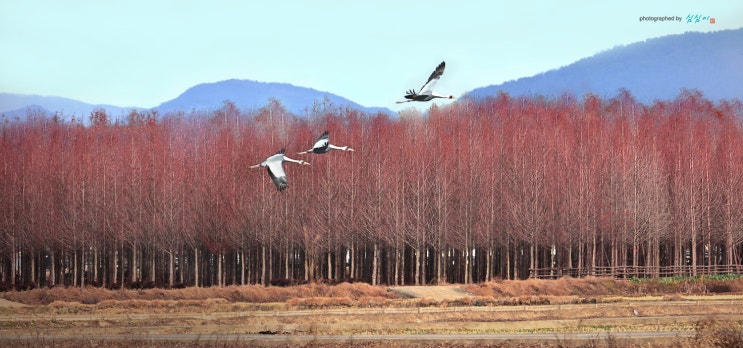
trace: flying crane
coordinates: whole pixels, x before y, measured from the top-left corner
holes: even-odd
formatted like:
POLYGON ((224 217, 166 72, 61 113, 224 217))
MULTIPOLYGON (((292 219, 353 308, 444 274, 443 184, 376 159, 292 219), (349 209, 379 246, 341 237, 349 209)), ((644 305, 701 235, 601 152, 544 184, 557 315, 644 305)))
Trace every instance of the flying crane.
POLYGON ((283 162, 293 162, 302 165, 310 165, 310 163, 303 160, 295 160, 285 156, 285 149, 282 148, 279 152, 269 157, 264 161, 257 165, 250 166, 250 168, 267 167, 268 174, 277 187, 278 191, 282 191, 288 187, 288 182, 283 166, 283 162))
POLYGON ((454 99, 453 95, 448 95, 448 96, 436 94, 433 92, 433 88, 436 83, 440 79, 444 72, 445 67, 445 63, 443 60, 436 68, 430 76, 426 83, 425 83, 417 93, 412 89, 407 91, 404 98, 408 100, 397 101, 398 104, 407 102, 418 101, 425 102, 437 98, 454 99))
POLYGON ((315 154, 323 154, 329 152, 331 149, 345 151, 354 151, 353 149, 347 146, 337 146, 329 143, 329 132, 325 131, 317 140, 314 144, 312 148, 306 151, 299 152, 298 154, 314 153, 315 154))

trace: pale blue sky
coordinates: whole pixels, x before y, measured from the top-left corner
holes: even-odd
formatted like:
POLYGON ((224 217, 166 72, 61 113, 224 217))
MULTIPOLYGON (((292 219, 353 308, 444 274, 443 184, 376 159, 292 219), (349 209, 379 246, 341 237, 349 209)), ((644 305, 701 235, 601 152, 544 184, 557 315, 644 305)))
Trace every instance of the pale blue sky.
POLYGON ((92 1, 30 1, 0 2, 0 92, 61 96, 96 104, 149 107, 174 98, 193 85, 235 78, 271 82, 284 82, 338 94, 366 106, 381 106, 399 110, 403 107, 395 104, 408 88, 419 88, 440 61, 447 60, 446 72, 435 89, 440 93, 458 96, 477 87, 496 84, 557 68, 604 50, 650 38, 686 32, 743 28, 743 1, 726 0, 656 1, 639 0, 607 1, 321 1, 92 1), (639 22, 641 16, 683 16, 682 22, 639 22), (685 22, 688 13, 714 17, 717 24, 685 22))

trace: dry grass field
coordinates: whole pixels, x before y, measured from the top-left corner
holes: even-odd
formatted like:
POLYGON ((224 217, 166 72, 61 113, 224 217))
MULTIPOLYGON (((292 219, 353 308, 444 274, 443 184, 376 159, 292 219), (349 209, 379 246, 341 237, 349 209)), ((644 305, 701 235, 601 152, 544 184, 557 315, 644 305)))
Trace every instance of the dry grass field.
POLYGON ((743 279, 735 277, 722 279, 620 280, 595 278, 546 280, 500 281, 483 284, 392 288, 359 284, 311 284, 287 288, 254 286, 207 288, 128 290, 109 290, 97 288, 56 288, 0 293, 0 345, 66 347, 101 346, 211 346, 234 347, 262 345, 283 346, 445 346, 552 347, 739 347, 743 344, 743 279))

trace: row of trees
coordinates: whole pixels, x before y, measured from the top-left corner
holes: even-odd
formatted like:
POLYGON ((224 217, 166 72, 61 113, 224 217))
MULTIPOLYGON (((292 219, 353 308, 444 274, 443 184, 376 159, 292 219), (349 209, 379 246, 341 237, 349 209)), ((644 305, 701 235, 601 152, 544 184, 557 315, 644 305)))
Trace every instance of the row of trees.
POLYGON ((162 115, 131 111, 126 122, 111 122, 103 110, 92 113, 89 126, 31 115, 24 122, 4 122, 0 139, 0 278, 7 284, 116 286, 147 283, 174 286, 220 286, 235 284, 354 279, 376 284, 470 283, 499 278, 526 278, 541 269, 556 275, 566 270, 589 275, 603 268, 637 267, 656 277, 669 265, 675 274, 698 274, 714 264, 740 268, 743 249, 743 134, 740 101, 711 103, 698 92, 684 90, 676 99, 647 106, 637 103, 626 90, 615 97, 607 100, 589 94, 580 99, 567 95, 552 100, 539 97, 512 98, 504 94, 482 101, 461 100, 444 107, 431 106, 425 115, 405 110, 399 119, 336 108, 327 103, 316 104, 304 119, 290 115, 276 99, 254 113, 242 113, 229 102, 215 112, 162 115), (309 147, 323 130, 330 130, 332 143, 352 146, 357 152, 334 152, 324 155, 303 155, 313 166, 285 165, 290 188, 279 194, 264 171, 247 169, 284 147, 289 155, 309 147))

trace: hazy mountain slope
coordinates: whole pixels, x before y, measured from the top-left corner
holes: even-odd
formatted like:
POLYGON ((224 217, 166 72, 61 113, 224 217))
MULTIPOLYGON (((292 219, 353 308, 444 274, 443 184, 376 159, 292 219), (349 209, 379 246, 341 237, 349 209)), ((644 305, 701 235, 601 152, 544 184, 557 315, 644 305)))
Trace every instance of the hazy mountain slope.
POLYGON ((6 93, 0 93, 0 113, 9 119, 17 118, 20 119, 25 119, 29 110, 46 113, 50 116, 57 112, 63 116, 64 120, 68 121, 73 117, 88 121, 92 111, 98 109, 105 109, 112 118, 116 119, 125 117, 131 109, 141 109, 134 107, 121 107, 112 105, 98 104, 89 104, 74 99, 52 96, 27 95, 6 93))
POLYGON ((651 39, 607 50, 564 67, 533 76, 475 89, 468 93, 469 97, 495 96, 500 91, 508 92, 511 96, 532 95, 557 96, 566 92, 581 96, 589 92, 605 97, 614 97, 620 88, 628 89, 637 100, 646 103, 658 99, 671 99, 678 95, 681 88, 701 90, 706 97, 713 100, 743 98, 743 29, 705 33, 693 32, 651 39))
MULTIPOLYGON (((158 111, 161 115, 169 112, 180 111, 187 113, 194 111, 210 111, 222 108, 224 100, 230 100, 241 110, 247 112, 255 110, 268 104, 270 98, 277 98, 289 112, 299 116, 307 115, 315 103, 323 103, 326 99, 336 107, 347 107, 369 113, 385 112, 392 115, 396 114, 389 109, 378 107, 365 107, 343 97, 330 93, 283 83, 266 83, 247 80, 231 80, 200 84, 188 89, 177 98, 167 101, 152 109, 158 111)), ((7 119, 25 119, 28 111, 43 112, 49 115, 59 112, 67 122, 74 116, 87 122, 92 111, 101 108, 106 110, 113 119, 124 119, 132 109, 145 110, 144 108, 115 106, 111 105, 93 105, 67 98, 52 96, 25 95, 5 93, 0 93, 0 113, 7 119)))
POLYGON ((365 107, 343 97, 330 93, 284 83, 268 83, 245 80, 232 79, 213 83, 200 84, 190 88, 176 98, 161 104, 155 108, 161 113, 165 113, 178 110, 186 112, 193 110, 214 110, 220 108, 225 100, 230 100, 240 109, 244 111, 250 111, 267 105, 270 98, 277 98, 288 111, 300 116, 306 115, 316 101, 321 103, 327 97, 330 102, 339 107, 348 106, 354 109, 370 113, 381 111, 392 113, 389 109, 374 107, 365 107))

